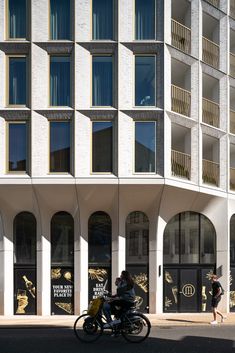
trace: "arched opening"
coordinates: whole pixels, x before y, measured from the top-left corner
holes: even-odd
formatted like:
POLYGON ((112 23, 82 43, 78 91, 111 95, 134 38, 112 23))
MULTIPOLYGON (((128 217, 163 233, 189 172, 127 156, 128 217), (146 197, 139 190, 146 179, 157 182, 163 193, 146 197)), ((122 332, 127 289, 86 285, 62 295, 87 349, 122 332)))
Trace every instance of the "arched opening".
POLYGON ((230 222, 230 303, 229 301, 230 307, 230 311, 234 312, 235 310, 235 214, 231 217, 230 222))
POLYGON ((37 229, 36 220, 33 214, 29 212, 21 212, 15 216, 13 224, 14 261, 14 314, 27 315, 36 315, 36 310, 37 306, 36 299, 36 251, 37 229))
POLYGON ((106 212, 99 211, 92 214, 89 219, 88 224, 88 262, 89 284, 89 301, 95 298, 99 295, 103 288, 106 282, 106 289, 109 290, 111 289, 111 257, 112 235, 112 223, 110 217, 106 212))
POLYGON ((74 222, 73 218, 69 213, 61 211, 54 214, 51 220, 51 315, 66 315, 74 313, 74 222))
POLYGON ((201 214, 194 212, 187 211, 176 215, 169 221, 164 231, 163 246, 163 253, 164 273, 163 280, 164 298, 163 307, 165 312, 203 312, 210 311, 211 294, 210 293, 211 286, 210 279, 211 274, 215 271, 216 265, 216 233, 213 225, 208 218, 201 214))
POLYGON ((135 283, 135 288, 136 294, 141 302, 141 309, 144 310, 149 304, 149 240, 149 221, 147 216, 143 212, 139 211, 134 211, 129 214, 126 220, 126 269, 130 272, 134 279, 135 283))

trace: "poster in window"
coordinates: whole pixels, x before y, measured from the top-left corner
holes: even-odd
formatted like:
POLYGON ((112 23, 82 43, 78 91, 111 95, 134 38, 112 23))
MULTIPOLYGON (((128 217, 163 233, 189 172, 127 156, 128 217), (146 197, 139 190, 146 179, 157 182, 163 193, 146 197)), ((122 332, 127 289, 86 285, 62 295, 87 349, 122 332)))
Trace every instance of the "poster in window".
POLYGON ((141 311, 148 311, 149 301, 149 284, 148 267, 146 266, 129 265, 128 267, 127 265, 127 271, 129 271, 135 283, 135 287, 136 299, 138 302, 141 311))
POLYGON ((230 299, 229 304, 230 310, 231 312, 235 312, 235 267, 231 267, 230 274, 230 299))
POLYGON ((19 315, 36 315, 36 268, 14 268, 14 284, 15 282, 14 291, 14 314, 19 315))
POLYGON ((51 315, 74 315, 74 291, 73 268, 69 268, 53 267, 51 270, 51 315))
POLYGON ((89 302, 94 299, 98 297, 103 294, 104 287, 105 285, 105 289, 110 292, 111 290, 111 274, 110 267, 96 267, 90 266, 88 270, 89 288, 89 302))

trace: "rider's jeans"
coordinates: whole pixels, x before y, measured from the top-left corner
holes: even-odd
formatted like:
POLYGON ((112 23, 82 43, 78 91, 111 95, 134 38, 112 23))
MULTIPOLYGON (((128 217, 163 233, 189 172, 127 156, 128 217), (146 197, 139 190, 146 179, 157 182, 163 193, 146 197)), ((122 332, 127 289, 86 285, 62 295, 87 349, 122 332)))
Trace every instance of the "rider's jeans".
POLYGON ((112 321, 111 314, 111 307, 109 303, 108 302, 104 302, 103 307, 103 312, 107 320, 107 322, 111 322, 112 321))

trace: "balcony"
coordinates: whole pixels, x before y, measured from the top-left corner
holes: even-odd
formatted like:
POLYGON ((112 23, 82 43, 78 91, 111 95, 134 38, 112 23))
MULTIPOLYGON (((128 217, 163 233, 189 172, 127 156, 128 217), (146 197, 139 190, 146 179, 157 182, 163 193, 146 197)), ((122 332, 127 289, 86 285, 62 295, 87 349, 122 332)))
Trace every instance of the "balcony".
POLYGON ((235 168, 230 168, 230 189, 235 190, 235 168))
POLYGON ((219 104, 205 98, 203 98, 202 111, 202 119, 204 123, 211 125, 215 127, 219 128, 219 104))
POLYGON ((235 134, 235 111, 231 110, 230 111, 230 133, 235 134))
POLYGON ((209 65, 214 67, 215 68, 219 68, 219 45, 218 45, 215 43, 204 37, 203 36, 202 44, 203 48, 202 53, 202 60, 209 65))
POLYGON ((230 76, 234 77, 235 79, 235 55, 231 53, 230 54, 230 76))
POLYGON ((172 41, 172 46, 173 46, 186 53, 190 54, 191 52, 191 30, 187 27, 176 21, 172 19, 171 21, 172 41))
POLYGON ((173 150, 171 152, 171 165, 172 175, 178 177, 190 179, 191 169, 191 156, 187 154, 173 150))
POLYGON ((203 159, 203 167, 202 178, 204 183, 206 183, 214 185, 219 186, 219 164, 215 162, 203 159))
POLYGON ((206 1, 217 8, 219 8, 220 4, 220 1, 218 0, 206 0, 206 1))
POLYGON ((172 111, 173 111, 186 116, 190 117, 191 111, 191 93, 188 91, 177 86, 171 84, 172 109, 171 107, 172 111))
POLYGON ((230 0, 230 16, 235 19, 235 0, 230 0))

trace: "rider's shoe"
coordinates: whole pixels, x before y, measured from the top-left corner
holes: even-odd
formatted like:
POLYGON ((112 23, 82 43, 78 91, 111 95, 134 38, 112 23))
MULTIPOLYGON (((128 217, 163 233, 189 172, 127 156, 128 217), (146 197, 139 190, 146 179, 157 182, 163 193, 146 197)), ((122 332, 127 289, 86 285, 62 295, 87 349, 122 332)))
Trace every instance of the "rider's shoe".
POLYGON ((121 320, 120 319, 116 319, 112 321, 104 324, 103 327, 104 329, 109 328, 115 327, 114 326, 119 324, 120 322, 121 324, 121 320))

